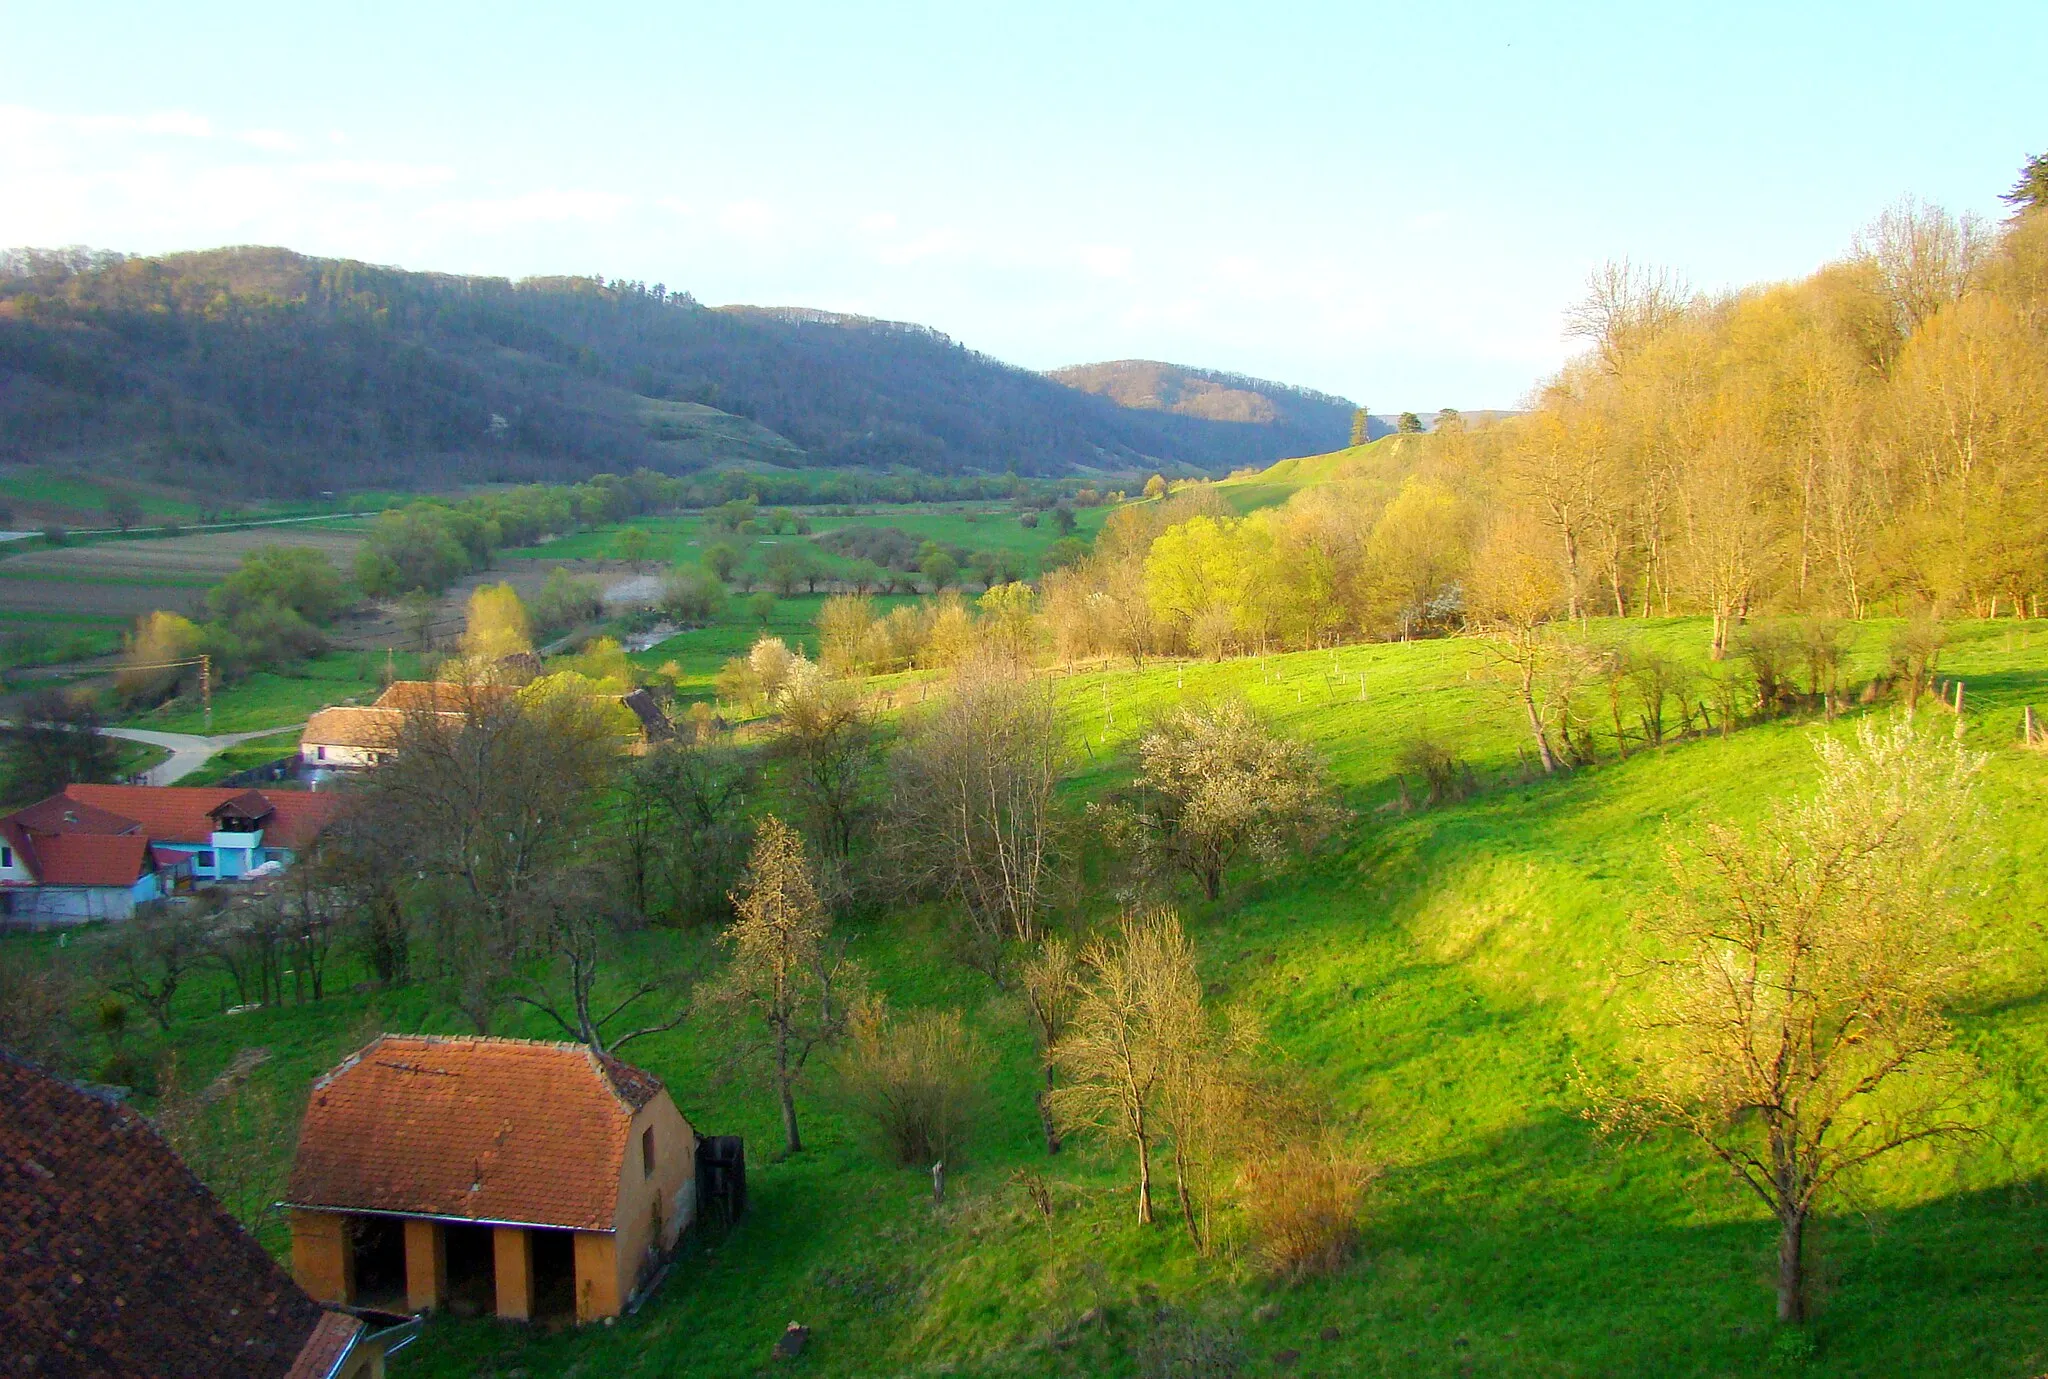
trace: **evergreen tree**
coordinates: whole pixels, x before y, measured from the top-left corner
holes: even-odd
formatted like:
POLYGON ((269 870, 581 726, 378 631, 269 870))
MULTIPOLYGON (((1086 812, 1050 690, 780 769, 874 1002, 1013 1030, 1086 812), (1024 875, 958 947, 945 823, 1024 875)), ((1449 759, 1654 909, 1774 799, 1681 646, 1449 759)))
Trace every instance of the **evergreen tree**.
POLYGON ((1360 407, 1353 412, 1349 444, 1353 447, 1364 445, 1370 440, 1369 427, 1369 416, 1366 408, 1360 407))
POLYGON ((2019 179, 2010 191, 2002 195, 2002 199, 2015 208, 2017 215, 2048 206, 2048 153, 2030 156, 2023 165, 2019 179))

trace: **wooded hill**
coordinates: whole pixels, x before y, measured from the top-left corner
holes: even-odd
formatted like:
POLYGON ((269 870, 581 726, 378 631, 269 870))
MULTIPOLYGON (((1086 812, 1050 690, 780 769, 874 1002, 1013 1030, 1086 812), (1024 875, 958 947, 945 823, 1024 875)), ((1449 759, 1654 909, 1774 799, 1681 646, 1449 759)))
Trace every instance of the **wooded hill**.
MULTIPOLYGON (((1324 453, 1348 439, 1357 405, 1349 399, 1251 377, 1148 360, 1121 360, 1052 370, 1048 376, 1075 389, 1107 397, 1122 407, 1227 422, 1264 425, 1292 433, 1298 445, 1293 454, 1324 453)), ((1393 432, 1393 426, 1376 418, 1371 424, 1371 439, 1393 432)))
POLYGON ((150 259, 84 251, 18 251, 0 258, 0 462, 86 461, 108 475, 233 486, 245 496, 298 496, 328 489, 583 477, 644 466, 671 473, 736 466, 907 468, 928 473, 1177 470, 1217 471, 1335 447, 1345 439, 1350 403, 1269 387, 1281 404, 1233 418, 1130 408, 988 357, 926 327, 798 309, 710 308, 664 286, 575 276, 520 281, 413 272, 268 248, 232 248, 150 259))

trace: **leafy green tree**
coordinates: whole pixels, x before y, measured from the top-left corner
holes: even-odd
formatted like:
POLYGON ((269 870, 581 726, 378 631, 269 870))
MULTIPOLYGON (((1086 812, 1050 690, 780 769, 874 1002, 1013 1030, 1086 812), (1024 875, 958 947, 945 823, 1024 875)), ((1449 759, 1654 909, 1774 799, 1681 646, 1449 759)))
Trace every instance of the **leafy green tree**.
POLYGON ((1369 442, 1369 416, 1367 410, 1362 407, 1354 410, 1351 426, 1349 445, 1356 448, 1369 442))
POLYGON ((344 607, 348 599, 340 577, 322 551, 270 543, 246 554, 237 570, 208 594, 208 611, 215 617, 229 621, 254 607, 267 603, 287 608, 315 626, 330 622, 344 607))
POLYGON ((943 551, 934 551, 923 559, 920 565, 920 572, 931 582, 934 593, 954 584, 958 580, 959 567, 951 555, 943 551))
POLYGON ((617 538, 616 547, 619 559, 636 568, 648 559, 652 545, 652 537, 646 530, 638 527, 630 527, 621 532, 617 538))
POLYGON ((705 547, 701 559, 704 566, 721 582, 729 582, 742 556, 737 546, 728 541, 720 541, 705 547))
POLYGON ((1406 435, 1423 433, 1424 427, 1418 415, 1412 412, 1402 412, 1399 417, 1397 428, 1400 433, 1406 435))
POLYGON ((1077 528, 1077 520, 1074 513, 1070 507, 1063 503, 1052 508, 1051 517, 1057 530, 1063 536, 1072 535, 1077 528))

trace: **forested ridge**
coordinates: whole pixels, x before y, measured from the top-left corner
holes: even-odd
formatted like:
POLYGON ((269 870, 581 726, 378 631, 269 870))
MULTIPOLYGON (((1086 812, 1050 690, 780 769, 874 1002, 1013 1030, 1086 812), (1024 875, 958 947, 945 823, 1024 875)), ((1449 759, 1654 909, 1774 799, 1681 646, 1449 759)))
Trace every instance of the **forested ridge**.
POLYGON ((1596 274, 1571 323, 1589 348, 1540 388, 1530 412, 1482 425, 1447 414, 1430 435, 1404 435, 1216 487, 1182 485, 1168 501, 1120 510, 1085 563, 1047 579, 1044 596, 1059 644, 1070 654, 1188 650, 1217 654, 1610 616, 1708 615, 1714 660, 1754 639, 1748 626, 1771 613, 1858 621, 1875 616, 2039 616, 2048 583, 2048 213, 2021 199, 2021 213, 1999 227, 1909 203, 1881 215, 1843 258, 1802 280, 1713 295, 1693 292, 1670 274, 1615 262, 1596 274), (1240 516, 1234 511, 1275 496, 1287 501, 1240 516))
POLYGON ((979 354, 928 328, 806 310, 707 307, 662 285, 571 276, 512 281, 407 271, 268 248, 233 248, 144 259, 84 251, 17 251, 0 260, 0 461, 90 461, 103 471, 188 483, 229 481, 251 496, 289 496, 358 486, 578 478, 645 467, 676 474, 731 463, 1051 474, 1077 467, 1222 469, 1332 448, 1344 439, 1344 406, 1320 407, 1312 417, 1235 421, 1130 409, 979 354))

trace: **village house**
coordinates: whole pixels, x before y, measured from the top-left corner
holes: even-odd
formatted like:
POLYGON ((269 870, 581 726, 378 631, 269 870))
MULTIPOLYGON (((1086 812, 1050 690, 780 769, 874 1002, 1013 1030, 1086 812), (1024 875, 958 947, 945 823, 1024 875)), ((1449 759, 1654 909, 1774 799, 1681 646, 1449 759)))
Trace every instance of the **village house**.
POLYGON ((649 1280, 697 1211, 697 1137, 657 1078, 581 1044, 491 1038, 383 1035, 315 1082, 303 1121, 285 1205, 291 1210, 293 1274, 311 1296, 331 1304, 495 1314, 502 1318, 570 1317, 582 1322, 616 1315, 649 1280))
POLYGON ((142 1116, 114 1099, 67 1084, 0 1050, 0 1266, 0 1373, 66 1379, 143 1374, 175 1379, 381 1379, 386 1352, 410 1339, 418 1327, 410 1318, 373 1312, 357 1314, 323 1308, 294 1283, 191 1173, 142 1116))
POLYGON ((34 927, 129 918, 136 905, 206 883, 230 881, 280 870, 312 842, 334 813, 338 800, 301 791, 81 784, 0 819, 0 917, 12 926, 34 927))
MULTIPOLYGON (((395 756, 407 724, 425 715, 455 725, 467 714, 502 702, 516 693, 513 687, 493 684, 467 685, 430 681, 397 681, 388 686, 371 706, 329 706, 312 714, 301 734, 300 755, 303 770, 315 781, 336 773, 368 769, 395 756)), ((635 749, 674 737, 674 727, 654 698, 644 687, 614 698, 633 715, 636 726, 635 749)))

